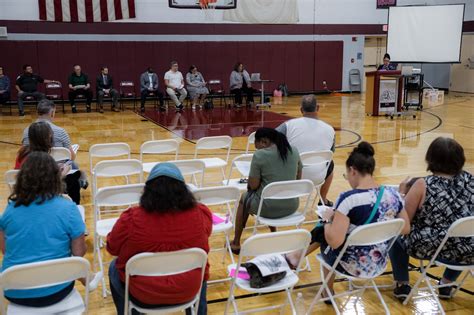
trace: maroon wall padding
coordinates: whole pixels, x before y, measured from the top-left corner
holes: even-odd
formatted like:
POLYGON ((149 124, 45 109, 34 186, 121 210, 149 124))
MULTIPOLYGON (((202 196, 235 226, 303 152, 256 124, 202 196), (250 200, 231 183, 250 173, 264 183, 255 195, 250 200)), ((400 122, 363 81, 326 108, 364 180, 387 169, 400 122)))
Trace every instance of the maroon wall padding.
MULTIPOLYGON (((95 78, 103 65, 108 66, 117 88, 121 80, 131 80, 135 82, 138 90, 140 74, 149 66, 153 66, 160 78, 160 84, 163 88, 163 75, 168 69, 170 60, 177 60, 184 76, 190 64, 195 64, 203 74, 206 80, 221 79, 228 92, 229 76, 236 61, 242 61, 250 73, 260 71, 262 78, 275 80, 264 87, 268 93, 283 82, 288 85, 290 92, 306 92, 323 89, 322 80, 327 80, 329 90, 340 90, 342 85, 343 41, 267 42, 111 42, 89 41, 78 42, 70 41, 0 41, 0 48, 5 73, 14 81, 17 75, 22 72, 22 65, 27 63, 33 65, 35 73, 39 73, 43 78, 57 80, 67 87, 67 78, 74 64, 80 64, 84 72, 89 75, 94 93, 95 91, 95 78)), ((13 98, 16 99, 16 93, 12 93, 13 98)))

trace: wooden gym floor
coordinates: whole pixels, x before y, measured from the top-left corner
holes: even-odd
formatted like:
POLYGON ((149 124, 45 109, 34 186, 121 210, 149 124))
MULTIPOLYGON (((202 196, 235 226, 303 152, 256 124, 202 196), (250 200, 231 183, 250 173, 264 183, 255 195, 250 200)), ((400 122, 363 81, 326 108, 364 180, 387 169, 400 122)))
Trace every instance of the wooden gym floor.
MULTIPOLYGON (((335 200, 339 193, 350 188, 342 176, 346 157, 354 145, 362 139, 370 142, 375 146, 377 164, 375 176, 379 183, 397 184, 407 176, 426 176, 424 157, 427 148, 433 139, 439 136, 453 137, 464 146, 466 158, 465 170, 472 173, 474 169, 474 95, 450 93, 442 106, 428 107, 422 112, 417 112, 417 118, 405 117, 392 120, 384 117, 367 117, 364 112, 364 96, 359 94, 339 96, 326 95, 318 97, 321 118, 336 128, 335 176, 329 195, 329 200, 335 200)), ((119 113, 108 112, 104 114, 80 112, 72 116, 68 105, 66 115, 59 111, 54 122, 68 131, 74 143, 81 144, 77 160, 84 170, 89 170, 88 149, 91 144, 110 142, 126 142, 130 144, 134 158, 138 158, 139 145, 147 140, 177 137, 174 133, 142 118, 131 111, 128 104, 129 109, 119 113)), ((36 119, 33 107, 28 107, 26 117, 18 117, 14 108, 14 115, 10 116, 6 108, 0 116, 0 175, 12 168, 24 128, 36 119)), ((438 314, 434 301, 426 296, 404 306, 392 297, 390 289, 382 293, 393 314, 438 314)), ((459 292, 454 299, 442 302, 445 311, 450 314, 474 314, 474 280, 470 279, 466 283, 464 292, 459 292)), ((319 288, 320 278, 319 267, 313 255, 310 259, 313 272, 303 272, 294 293, 302 292, 308 306, 319 288)), ((379 314, 383 312, 374 292, 368 291, 358 303, 351 299, 344 309, 344 314, 379 314)), ((209 314, 223 314, 229 287, 228 283, 208 286, 209 314)), ((281 303, 285 297, 280 293, 254 297, 238 291, 238 303, 242 309, 281 303)), ((111 297, 103 298, 98 290, 91 293, 90 314, 115 314, 115 309, 111 297)), ((290 116, 299 117, 299 96, 283 100, 283 104, 272 106, 271 111, 277 113, 285 113, 290 116)), ((229 257, 223 265, 220 253, 211 253, 210 258, 212 279, 224 278, 229 257)), ((93 231, 93 222, 90 189, 83 193, 82 202, 86 209, 88 231, 93 231)), ((194 144, 190 141, 182 140, 179 159, 193 158, 194 144)), ((232 157, 245 152, 246 137, 236 137, 232 149, 232 157)), ((7 202, 8 192, 6 185, 0 185, 0 206, 3 210, 7 202)), ((334 313, 333 308, 319 303, 313 312, 334 313)), ((219 180, 219 172, 206 173, 206 183, 219 180)), ((223 243, 223 237, 212 237, 210 247, 220 247, 223 243)), ((92 234, 86 238, 89 247, 87 258, 92 261, 92 234)), ((391 274, 379 278, 378 283, 387 284, 392 280, 391 274)), ((418 273, 414 270, 410 273, 412 283, 417 279, 418 273)), ((429 270, 435 276, 440 276, 440 268, 429 270)), ((336 290, 347 287, 346 282, 336 284, 336 290)), ((171 156, 160 156, 158 160, 169 160, 171 156)), ((340 307, 347 300, 338 300, 340 307)), ((306 224, 305 229, 311 230, 312 226, 306 224)), ((223 152, 212 152, 216 155, 223 155, 223 152)), ((82 287, 78 283, 77 288, 82 291, 82 287)))

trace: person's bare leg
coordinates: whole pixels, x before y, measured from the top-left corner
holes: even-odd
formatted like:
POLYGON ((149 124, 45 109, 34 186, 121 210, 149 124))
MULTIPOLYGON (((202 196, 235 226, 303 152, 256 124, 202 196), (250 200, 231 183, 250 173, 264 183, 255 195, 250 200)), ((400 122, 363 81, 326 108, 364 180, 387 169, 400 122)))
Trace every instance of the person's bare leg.
POLYGON ((335 172, 332 172, 325 181, 325 182, 321 187, 320 191, 321 197, 325 204, 327 201, 327 195, 333 179, 334 173, 335 172))
MULTIPOLYGON (((287 260, 292 266, 296 267, 299 262, 301 258, 302 252, 300 251, 295 251, 285 255, 285 256, 287 260)), ((306 257, 320 247, 320 243, 315 242, 310 244, 305 255, 306 257)))
POLYGON ((237 210, 235 224, 235 232, 233 241, 231 243, 231 247, 235 248, 236 249, 240 247, 240 243, 241 237, 243 230, 245 227, 249 216, 249 212, 244 212, 243 202, 242 198, 241 198, 238 209, 237 210))

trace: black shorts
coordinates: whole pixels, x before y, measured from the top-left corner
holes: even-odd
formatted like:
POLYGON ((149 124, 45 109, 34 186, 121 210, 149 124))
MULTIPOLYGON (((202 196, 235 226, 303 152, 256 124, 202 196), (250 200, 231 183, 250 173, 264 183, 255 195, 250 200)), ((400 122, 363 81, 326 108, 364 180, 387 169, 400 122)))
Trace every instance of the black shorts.
POLYGON ((333 173, 334 167, 334 163, 332 160, 329 165, 325 179, 326 179, 333 173))

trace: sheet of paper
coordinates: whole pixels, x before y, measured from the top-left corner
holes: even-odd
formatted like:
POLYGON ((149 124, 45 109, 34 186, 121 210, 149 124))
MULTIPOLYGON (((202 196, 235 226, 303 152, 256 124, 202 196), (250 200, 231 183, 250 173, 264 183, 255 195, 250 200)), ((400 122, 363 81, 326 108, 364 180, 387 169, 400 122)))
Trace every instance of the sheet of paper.
POLYGON ((289 272, 290 268, 283 255, 273 254, 265 255, 258 256, 253 259, 249 261, 257 266, 263 276, 265 276, 285 271, 289 272))
POLYGON ((212 214, 212 218, 213 224, 214 225, 220 224, 226 221, 226 220, 214 214, 212 214))

